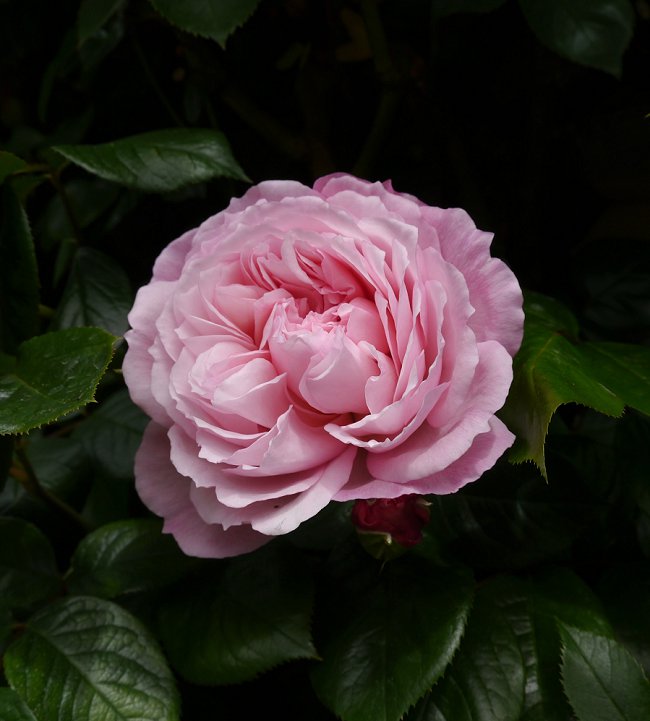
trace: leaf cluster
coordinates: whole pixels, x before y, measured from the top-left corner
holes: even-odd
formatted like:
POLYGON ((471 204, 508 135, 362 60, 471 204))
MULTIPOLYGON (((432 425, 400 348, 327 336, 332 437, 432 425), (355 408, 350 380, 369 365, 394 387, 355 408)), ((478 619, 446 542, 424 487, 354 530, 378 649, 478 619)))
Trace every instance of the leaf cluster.
POLYGON ((647 193, 650 183, 647 129, 647 2, 623 0, 472 0, 326 2, 113 0, 0 3, 0 125, 0 482, 0 718, 10 721, 96 721, 249 718, 275 710, 286 718, 358 721, 642 721, 650 718, 650 487, 650 264, 647 193), (128 396, 119 370, 134 289, 148 280, 154 257, 170 240, 223 207, 252 180, 287 176, 306 181, 336 169, 385 180, 434 204, 465 206, 481 227, 496 228, 495 253, 508 260, 526 287, 526 326, 510 396, 500 415, 518 437, 509 457, 456 495, 429 497, 431 518, 420 545, 384 565, 365 553, 352 530, 349 504, 334 504, 292 533, 247 556, 217 562, 187 558, 138 501, 133 486, 133 459, 147 420, 128 396))

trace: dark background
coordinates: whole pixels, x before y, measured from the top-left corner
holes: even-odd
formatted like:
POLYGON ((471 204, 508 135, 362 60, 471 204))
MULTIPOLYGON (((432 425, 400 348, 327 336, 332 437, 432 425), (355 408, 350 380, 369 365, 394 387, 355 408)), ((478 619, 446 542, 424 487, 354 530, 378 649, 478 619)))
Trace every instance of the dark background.
MULTIPOLYGON (((395 187, 434 205, 466 207, 480 228, 496 232, 494 251, 512 265, 523 286, 558 296, 580 313, 585 332, 615 340, 644 341, 650 316, 647 294, 650 276, 650 28, 648 3, 639 1, 636 32, 624 58, 621 79, 565 60, 539 44, 514 1, 486 14, 462 13, 432 21, 429 3, 416 0, 378 3, 387 49, 385 57, 372 57, 359 4, 351 1, 264 0, 251 19, 228 39, 225 51, 214 42, 184 34, 161 19, 147 2, 135 0, 79 51, 75 47, 74 29, 78 2, 0 1, 0 118, 5 149, 37 159, 54 142, 102 142, 153 129, 178 126, 219 127, 229 139, 235 155, 253 181, 290 177, 308 183, 328 171, 349 171, 370 179, 392 179, 395 187)), ((168 196, 122 196, 116 206, 97 188, 89 201, 83 187, 79 199, 99 207, 98 218, 83 229, 86 242, 113 255, 128 269, 135 287, 147 281, 153 258, 172 239, 246 190, 242 182, 218 180, 168 196)), ((43 187, 30 199, 32 217, 42 214, 51 198, 43 187)), ((70 168, 63 173, 67 182, 91 183, 82 171, 70 168)))

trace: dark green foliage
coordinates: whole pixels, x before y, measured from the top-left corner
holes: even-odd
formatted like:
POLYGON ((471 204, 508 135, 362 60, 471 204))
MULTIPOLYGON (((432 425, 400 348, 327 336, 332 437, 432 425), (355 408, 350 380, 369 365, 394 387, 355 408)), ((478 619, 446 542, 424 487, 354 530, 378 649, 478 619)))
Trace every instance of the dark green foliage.
POLYGON ((648 0, 387 0, 335 1, 24 0, 0 3, 0 658, 0 721, 243 721, 279 714, 290 721, 646 721, 650 716, 650 294, 648 0), (518 437, 508 457, 456 494, 431 497, 423 543, 383 566, 363 552, 350 522, 351 503, 331 504, 295 531, 246 556, 220 561, 188 558, 139 501, 134 486, 134 458, 148 419, 130 399, 120 372, 129 309, 162 247, 245 193, 249 182, 289 177, 307 183, 334 170, 385 180, 435 206, 466 208, 480 228, 496 231, 493 253, 510 264, 526 290, 525 340, 514 362, 514 383, 500 416, 518 437))

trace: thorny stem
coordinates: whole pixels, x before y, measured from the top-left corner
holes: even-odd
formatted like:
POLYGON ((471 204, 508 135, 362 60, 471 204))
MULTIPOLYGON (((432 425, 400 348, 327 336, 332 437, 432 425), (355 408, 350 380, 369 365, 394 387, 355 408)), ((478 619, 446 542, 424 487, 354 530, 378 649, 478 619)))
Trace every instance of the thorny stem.
POLYGON ((63 514, 72 521, 86 533, 93 529, 89 523, 74 509, 42 486, 26 453, 23 447, 17 444, 15 452, 24 473, 18 473, 14 474, 16 478, 27 492, 35 497, 40 499, 52 508, 63 514))

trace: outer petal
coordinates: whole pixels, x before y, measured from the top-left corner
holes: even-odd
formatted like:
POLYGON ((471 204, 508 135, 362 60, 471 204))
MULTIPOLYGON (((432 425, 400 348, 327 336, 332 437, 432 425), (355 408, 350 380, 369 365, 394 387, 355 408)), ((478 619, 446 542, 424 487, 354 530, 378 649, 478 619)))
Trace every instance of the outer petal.
POLYGON ((445 494, 455 492, 468 483, 476 480, 486 471, 490 469, 507 449, 513 444, 515 437, 497 417, 493 416, 489 421, 489 431, 476 436, 472 444, 466 453, 443 470, 429 477, 421 479, 409 485, 419 494, 445 494))
POLYGON ((166 413, 154 397, 151 387, 151 380, 153 364, 153 358, 149 351, 155 340, 155 321, 160 315, 174 284, 170 282, 153 282, 138 291, 134 305, 128 317, 132 329, 124 335, 129 347, 122 365, 124 377, 132 399, 139 406, 152 418, 163 425, 168 424, 166 413))
POLYGON ((202 557, 229 557, 252 551, 268 542, 269 537, 255 531, 247 524, 224 530, 221 526, 205 524, 190 501, 191 480, 179 474, 170 462, 170 445, 164 428, 152 422, 146 427, 141 446, 136 455, 135 468, 136 488, 142 500, 154 513, 165 518, 164 531, 173 535, 185 554, 202 557))
POLYGON ((179 278, 186 258, 191 248, 192 243, 198 229, 192 229, 181 236, 166 247, 159 256, 154 264, 153 273, 153 280, 169 280, 174 281, 179 278))
POLYGON ((504 262, 489 255, 493 235, 477 229, 469 215, 463 209, 442 209, 425 206, 422 210, 424 220, 435 227, 439 241, 441 254, 463 274, 470 292, 470 301, 476 311, 470 323, 479 340, 497 340, 513 355, 520 348, 523 332, 523 296, 516 277, 504 262))

